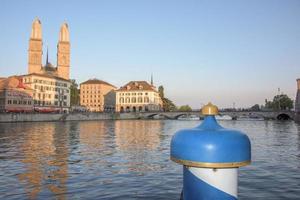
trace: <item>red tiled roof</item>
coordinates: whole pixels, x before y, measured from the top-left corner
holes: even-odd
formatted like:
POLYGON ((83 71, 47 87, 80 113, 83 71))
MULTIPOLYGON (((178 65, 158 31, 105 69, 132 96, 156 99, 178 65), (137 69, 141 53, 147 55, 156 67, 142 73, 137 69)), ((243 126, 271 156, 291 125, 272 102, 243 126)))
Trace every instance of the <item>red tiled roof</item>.
POLYGON ((32 73, 30 74, 22 75, 23 77, 26 76, 34 75, 48 78, 53 78, 64 81, 70 82, 70 80, 65 79, 54 75, 48 74, 42 74, 36 73, 32 73))
POLYGON ((80 85, 85 84, 102 84, 111 86, 115 88, 117 88, 115 86, 107 82, 101 80, 95 79, 90 79, 86 81, 81 83, 80 85))
POLYGON ((152 91, 156 91, 154 86, 151 85, 145 81, 130 81, 130 82, 123 86, 119 89, 116 91, 136 91, 145 90, 152 91))
POLYGON ((1 79, 0 82, 0 89, 5 89, 18 88, 22 88, 28 90, 32 90, 31 88, 23 84, 22 79, 20 76, 11 76, 13 77, 9 77, 5 79, 1 79))

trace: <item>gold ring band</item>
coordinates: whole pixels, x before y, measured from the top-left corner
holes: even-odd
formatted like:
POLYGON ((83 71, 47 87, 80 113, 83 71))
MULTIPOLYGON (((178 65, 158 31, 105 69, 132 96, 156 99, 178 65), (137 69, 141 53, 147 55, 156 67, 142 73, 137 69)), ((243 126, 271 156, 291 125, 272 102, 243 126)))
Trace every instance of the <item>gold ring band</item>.
POLYGON ((201 162, 197 162, 185 160, 177 159, 173 157, 171 157, 171 160, 177 163, 187 166, 191 167, 208 168, 232 168, 245 166, 250 164, 252 162, 250 161, 237 162, 223 163, 215 163, 201 162))

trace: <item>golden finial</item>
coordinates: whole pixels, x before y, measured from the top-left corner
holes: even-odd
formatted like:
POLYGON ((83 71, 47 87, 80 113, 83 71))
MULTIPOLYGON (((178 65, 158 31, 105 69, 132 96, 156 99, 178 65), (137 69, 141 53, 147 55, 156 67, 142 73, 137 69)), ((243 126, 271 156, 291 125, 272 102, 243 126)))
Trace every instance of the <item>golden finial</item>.
POLYGON ((218 107, 214 105, 213 105, 210 101, 207 105, 203 106, 201 110, 203 115, 218 115, 219 111, 218 112, 218 107))

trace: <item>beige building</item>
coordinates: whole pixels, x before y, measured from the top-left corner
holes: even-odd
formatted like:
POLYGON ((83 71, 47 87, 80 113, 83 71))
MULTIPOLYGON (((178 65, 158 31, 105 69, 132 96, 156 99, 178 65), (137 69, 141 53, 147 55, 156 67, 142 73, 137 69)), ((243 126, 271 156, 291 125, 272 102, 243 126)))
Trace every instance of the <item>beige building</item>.
POLYGON ((36 19, 33 23, 29 42, 28 57, 28 74, 23 76, 23 82, 28 86, 34 90, 33 94, 34 104, 34 109, 37 111, 49 112, 54 111, 68 111, 70 106, 70 83, 69 79, 70 61, 70 42, 68 26, 65 22, 62 26, 59 33, 59 39, 57 47, 57 67, 53 66, 48 60, 48 51, 47 54, 46 63, 43 67, 42 62, 43 49, 42 34, 42 28, 40 20, 36 19))
POLYGON ((160 111, 162 108, 162 101, 160 97, 158 92, 154 86, 150 84, 145 81, 131 81, 124 86, 117 90, 116 91, 116 111, 119 112, 129 112, 160 111))
POLYGON ((14 76, 6 78, 0 80, 0 112, 32 112, 33 110, 33 100, 32 96, 33 90, 27 86, 23 84, 22 79, 22 78, 17 76, 14 76))
POLYGON ((47 112, 53 112, 57 111, 61 112, 65 112, 69 111, 70 103, 70 85, 71 85, 70 81, 59 77, 54 76, 50 74, 42 74, 32 73, 27 75, 23 75, 23 83, 25 84, 34 90, 33 92, 34 108, 36 111, 47 112))
POLYGON ((115 109, 115 91, 116 87, 104 81, 96 79, 91 79, 89 80, 84 82, 80 84, 80 104, 81 106, 85 106, 89 111, 95 112, 114 111, 115 109))

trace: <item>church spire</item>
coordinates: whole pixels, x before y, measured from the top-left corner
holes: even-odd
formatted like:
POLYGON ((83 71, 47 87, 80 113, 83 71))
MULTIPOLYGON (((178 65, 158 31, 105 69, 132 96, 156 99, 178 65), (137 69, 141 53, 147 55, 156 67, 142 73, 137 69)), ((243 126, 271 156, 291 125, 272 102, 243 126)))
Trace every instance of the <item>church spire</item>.
POLYGON ((153 87, 153 74, 151 72, 151 84, 153 87))
POLYGON ((48 59, 48 47, 47 45, 47 51, 46 60, 46 64, 47 66, 49 62, 48 59))
POLYGON ((37 18, 36 18, 33 23, 32 26, 31 33, 31 37, 29 38, 34 39, 40 39, 41 41, 42 37, 42 29, 40 20, 37 18))

